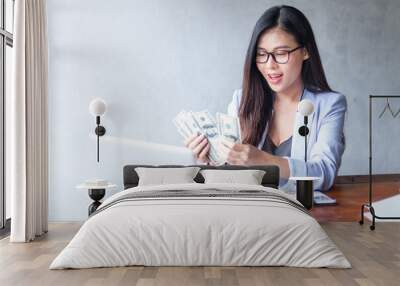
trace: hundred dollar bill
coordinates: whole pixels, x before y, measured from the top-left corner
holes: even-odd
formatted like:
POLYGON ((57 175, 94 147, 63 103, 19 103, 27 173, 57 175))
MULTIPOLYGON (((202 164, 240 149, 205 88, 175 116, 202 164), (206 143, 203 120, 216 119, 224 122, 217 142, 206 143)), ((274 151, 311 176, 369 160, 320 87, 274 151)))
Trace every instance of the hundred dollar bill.
POLYGON ((206 110, 198 112, 188 111, 182 110, 173 120, 173 121, 179 133, 186 139, 196 134, 204 134, 207 138, 210 145, 209 158, 212 163, 216 165, 220 165, 225 163, 227 158, 227 152, 226 147, 222 146, 222 142, 238 143, 242 142, 241 138, 240 125, 238 117, 233 117, 223 113, 217 113, 216 119, 206 110))
POLYGON ((182 119, 182 113, 186 111, 181 111, 177 116, 173 118, 173 122, 178 131, 185 140, 189 138, 191 135, 192 134, 191 131, 186 125, 182 119))
POLYGON ((200 128, 202 132, 207 138, 209 142, 210 146, 210 158, 212 158, 215 164, 220 165, 225 163, 225 161, 221 155, 218 149, 221 141, 221 136, 219 133, 216 121, 214 119, 208 111, 204 110, 199 112, 190 112, 191 116, 200 128))
MULTIPOLYGON (((185 140, 186 139, 196 134, 200 134, 205 133, 204 131, 196 121, 194 117, 193 116, 192 112, 188 112, 184 110, 182 110, 178 115, 173 118, 173 122, 175 125, 178 131, 182 136, 185 140)), ((210 161, 214 164, 216 165, 221 164, 219 161, 218 155, 215 151, 214 148, 210 148, 209 157, 210 161)), ((211 146, 211 143, 209 137, 206 133, 205 135, 209 140, 211 146)))
POLYGON ((216 115, 217 123, 218 130, 220 135, 225 139, 231 142, 236 143, 242 143, 239 119, 240 118, 231 116, 221 113, 217 113, 216 115))
POLYGON ((176 125, 185 133, 183 134, 188 134, 188 138, 189 137, 202 131, 201 130, 201 129, 193 119, 190 113, 184 110, 182 110, 173 120, 175 124, 176 125))

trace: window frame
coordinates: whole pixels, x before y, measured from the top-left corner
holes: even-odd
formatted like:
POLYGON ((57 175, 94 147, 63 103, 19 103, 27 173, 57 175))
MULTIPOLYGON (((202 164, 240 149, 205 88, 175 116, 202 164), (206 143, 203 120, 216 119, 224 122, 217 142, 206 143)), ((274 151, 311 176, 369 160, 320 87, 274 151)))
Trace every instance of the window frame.
MULTIPOLYGON (((1 10, 0 33, 0 57, 1 61, 0 74, 0 237, 9 232, 10 228, 10 219, 6 219, 6 201, 5 178, 5 125, 5 114, 6 80, 6 58, 7 60, 6 50, 7 46, 13 48, 13 34, 6 30, 6 22, 7 18, 6 3, 7 0, 0 0, 1 10)), ((15 16, 14 10, 15 4, 15 0, 10 0, 12 1, 13 8, 12 10, 14 14, 11 17, 15 16)))

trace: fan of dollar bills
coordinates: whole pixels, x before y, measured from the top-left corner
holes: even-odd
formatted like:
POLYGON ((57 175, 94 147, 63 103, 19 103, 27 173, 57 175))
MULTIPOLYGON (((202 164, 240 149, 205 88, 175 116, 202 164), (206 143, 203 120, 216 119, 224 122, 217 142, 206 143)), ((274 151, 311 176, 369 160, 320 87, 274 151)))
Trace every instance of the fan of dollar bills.
POLYGON ((188 111, 182 110, 173 120, 173 121, 179 133, 186 139, 190 137, 194 134, 204 134, 207 138, 210 145, 209 158, 212 163, 216 165, 223 165, 226 161, 226 154, 222 150, 221 144, 224 140, 233 143, 241 143, 241 139, 240 126, 238 117, 234 117, 221 113, 216 113, 216 121, 214 118, 207 110, 198 112, 188 111))

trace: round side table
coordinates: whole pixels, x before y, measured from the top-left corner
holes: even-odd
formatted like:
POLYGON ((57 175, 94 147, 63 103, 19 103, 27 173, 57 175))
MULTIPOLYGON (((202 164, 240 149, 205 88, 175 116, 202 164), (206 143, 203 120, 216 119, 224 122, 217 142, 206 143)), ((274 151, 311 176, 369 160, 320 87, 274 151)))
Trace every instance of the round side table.
POLYGON ((105 196, 106 189, 116 187, 116 185, 114 184, 100 185, 92 185, 85 183, 76 186, 77 189, 87 189, 89 197, 93 200, 93 203, 89 205, 88 209, 88 213, 89 217, 93 212, 95 212, 97 209, 101 204, 100 200, 105 196))

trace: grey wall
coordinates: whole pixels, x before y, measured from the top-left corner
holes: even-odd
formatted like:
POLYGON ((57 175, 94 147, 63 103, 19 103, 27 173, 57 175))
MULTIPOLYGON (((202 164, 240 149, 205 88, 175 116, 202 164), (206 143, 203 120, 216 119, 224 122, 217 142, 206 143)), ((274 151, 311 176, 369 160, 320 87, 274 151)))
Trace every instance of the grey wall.
MULTIPOLYGON (((89 201, 86 191, 77 191, 74 186, 89 178, 106 178, 122 187, 122 166, 129 163, 192 163, 191 154, 185 150, 171 120, 181 109, 200 110, 208 107, 211 113, 225 111, 233 91, 241 86, 242 66, 253 25, 265 9, 282 1, 248 1, 242 0, 200 1, 154 0, 150 1, 124 0, 117 1, 99 0, 48 0, 49 65, 50 179, 49 218, 53 221, 85 220, 89 201), (93 132, 95 120, 88 112, 89 101, 96 96, 107 100, 108 110, 102 121, 107 130, 107 136, 101 139, 101 163, 96 163, 95 138, 93 132)), ((368 174, 368 94, 400 94, 398 43, 400 39, 400 2, 396 0, 285 1, 300 8, 309 19, 314 29, 329 82, 334 89, 346 95, 349 107, 345 130, 348 144, 340 171, 341 175, 368 174)), ((399 173, 398 157, 400 137, 399 124, 400 117, 394 120, 387 117, 375 122, 379 147, 374 147, 379 162, 374 170, 378 173, 399 173)), ((400 108, 400 100, 392 102, 396 109, 400 108)), ((377 104, 377 110, 383 107, 383 102, 377 104)))

